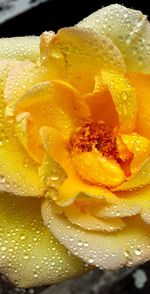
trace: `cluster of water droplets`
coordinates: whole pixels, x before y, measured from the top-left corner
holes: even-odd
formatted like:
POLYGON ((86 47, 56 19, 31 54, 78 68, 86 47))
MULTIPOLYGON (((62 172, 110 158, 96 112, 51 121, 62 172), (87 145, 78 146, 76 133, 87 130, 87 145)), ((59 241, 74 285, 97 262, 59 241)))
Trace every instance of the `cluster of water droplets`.
POLYGON ((150 57, 150 43, 149 38, 150 26, 144 15, 140 11, 129 9, 123 6, 115 4, 103 8, 92 14, 79 23, 78 26, 81 27, 89 28, 106 36, 109 37, 120 50, 124 57, 126 65, 128 70, 135 71, 140 70, 149 71, 149 63, 148 61, 150 57))
POLYGON ((15 283, 24 287, 51 283, 62 280, 67 276, 75 275, 78 271, 82 271, 84 267, 83 263, 68 253, 64 247, 58 243, 51 233, 44 227, 40 214, 40 201, 36 199, 27 199, 15 198, 11 195, 2 194, 0 200, 0 254, 0 265, 1 271, 9 277, 15 283))

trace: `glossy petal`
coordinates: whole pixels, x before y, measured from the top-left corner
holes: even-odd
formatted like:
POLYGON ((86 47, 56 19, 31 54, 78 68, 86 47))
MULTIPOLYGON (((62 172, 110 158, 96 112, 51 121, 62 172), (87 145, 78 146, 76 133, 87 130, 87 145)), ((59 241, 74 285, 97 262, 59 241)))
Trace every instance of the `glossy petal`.
POLYGON ((141 187, 150 183, 150 159, 148 159, 141 167, 139 171, 134 175, 129 178, 128 181, 124 182, 121 186, 117 187, 119 188, 114 190, 129 190, 141 187))
MULTIPOLYGON (((60 59, 61 54, 61 60, 65 60, 66 70, 66 79, 76 88, 82 93, 92 92, 94 89, 94 78, 96 74, 100 71, 102 67, 111 67, 118 68, 124 71, 124 63, 121 55, 119 51, 113 44, 110 40, 101 35, 96 33, 97 32, 92 33, 88 30, 84 30, 77 28, 66 28, 59 30, 57 34, 51 39, 50 36, 50 43, 47 39, 48 44, 46 47, 48 46, 48 60, 49 66, 53 68, 56 58, 60 59)), ((60 66, 64 61, 60 61, 58 66, 60 66)), ((55 64, 55 65, 57 69, 57 64, 55 64)), ((64 65, 61 66, 64 67, 64 65)))
POLYGON ((0 190, 13 192, 13 193, 26 196, 39 196, 43 194, 43 190, 40 178, 38 174, 38 167, 30 158, 26 153, 15 136, 14 127, 13 122, 6 121, 4 113, 5 106, 5 102, 3 99, 3 92, 8 73, 12 66, 19 62, 13 61, 5 60, 0 62, 0 190))
POLYGON ((72 157, 72 161, 77 173, 85 180, 86 180, 93 184, 97 184, 107 186, 112 186, 110 187, 116 186, 123 182, 125 180, 125 176, 123 171, 120 166, 114 159, 110 159, 105 157, 100 154, 101 153, 96 151, 93 151, 89 152, 83 152, 72 157))
POLYGON ((65 214, 71 223, 76 225, 86 230, 98 231, 102 231, 111 232, 119 230, 124 228, 125 224, 120 218, 112 219, 106 219, 97 217, 85 211, 77 205, 74 204, 70 206, 63 209, 65 213, 65 214))
POLYGON ((133 159, 130 165, 131 167, 131 173, 135 175, 141 168, 144 163, 149 159, 150 155, 150 140, 149 140, 146 138, 139 135, 139 134, 134 133, 129 135, 126 134, 120 135, 124 143, 130 152, 134 155, 133 159))
POLYGON ((135 89, 136 93, 138 109, 138 115, 136 124, 137 132, 142 135, 150 139, 150 104, 149 100, 150 86, 150 75, 139 74, 135 73, 136 74, 128 74, 128 79, 129 77, 130 81, 135 89))
POLYGON ((91 93, 90 93, 84 96, 84 98, 87 104, 90 108, 92 119, 97 121, 101 120, 104 121, 105 124, 114 127, 116 127, 118 124, 119 119, 118 118, 118 114, 116 110, 110 92, 107 90, 109 89, 105 89, 99 92, 91 93), (109 108, 108 106, 109 104, 109 108))
POLYGON ((67 206, 73 203, 76 198, 81 195, 85 195, 95 199, 102 200, 106 199, 105 200, 111 203, 117 201, 117 197, 111 192, 105 188, 104 187, 91 185, 90 184, 83 181, 78 177, 76 173, 71 173, 71 174, 64 182, 59 189, 58 194, 56 199, 56 203, 61 206, 67 206))
POLYGON ((131 266, 148 260, 150 253, 150 243, 149 226, 142 222, 138 217, 134 217, 130 219, 126 219, 126 227, 120 231, 115 232, 107 234, 100 232, 86 231, 78 227, 74 226, 64 217, 60 215, 56 215, 53 211, 49 202, 45 200, 42 209, 42 214, 44 221, 47 226, 59 241, 75 254, 80 257, 89 264, 93 264, 103 269, 115 269, 124 265, 127 266, 131 266))
POLYGON ((21 112, 27 112, 31 113, 38 128, 42 126, 50 126, 56 128, 66 138, 68 138, 76 125, 79 125, 81 118, 89 117, 90 113, 89 109, 85 102, 82 99, 79 93, 72 87, 69 84, 62 81, 52 81, 50 82, 45 82, 38 84, 34 86, 22 96, 15 100, 12 101, 11 100, 6 109, 6 115, 9 116, 17 115, 21 112))
POLYGON ((84 271, 84 265, 81 260, 68 253, 68 252, 53 236, 45 227, 41 218, 40 207, 40 201, 37 199, 14 197, 4 194, 0 194, 0 241, 1 239, 0 248, 0 268, 2 273, 6 274, 10 280, 18 286, 23 287, 30 287, 53 283, 55 283, 67 278, 77 275, 84 271))
POLYGON ((25 151, 18 140, 12 136, 11 138, 3 138, 0 148, 0 190, 5 191, 12 192, 18 195, 27 196, 39 196, 43 195, 43 189, 42 185, 41 180, 38 174, 38 166, 32 160, 25 151))
POLYGON ((30 60, 34 62, 36 62, 39 57, 39 37, 33 36, 29 36, 27 37, 23 37, 5 38, 1 38, 0 41, 0 59, 8 59, 13 60, 11 59, 20 60, 30 60))
POLYGON ((102 79, 106 85, 107 85, 110 92, 117 112, 119 117, 119 131, 127 133, 130 132, 135 129, 135 125, 137 114, 137 106, 135 89, 132 86, 129 80, 124 77, 124 75, 118 72, 112 71, 106 71, 102 70, 101 75, 102 75, 102 79))
POLYGON ((12 99, 13 100, 19 99, 23 94, 33 86, 39 83, 48 79, 47 75, 47 71, 43 68, 36 65, 32 62, 27 60, 25 61, 21 61, 17 62, 15 66, 12 67, 8 75, 4 92, 4 99, 7 101, 12 99))
POLYGON ((143 15, 141 11, 129 9, 121 5, 116 4, 112 4, 97 11, 92 14, 79 23, 78 26, 80 28, 90 29, 93 31, 99 32, 103 35, 111 39, 115 45, 119 48, 125 60, 125 63, 127 67, 127 71, 138 72, 150 73, 150 62, 149 64, 150 56, 150 25, 147 20, 147 16, 143 15))

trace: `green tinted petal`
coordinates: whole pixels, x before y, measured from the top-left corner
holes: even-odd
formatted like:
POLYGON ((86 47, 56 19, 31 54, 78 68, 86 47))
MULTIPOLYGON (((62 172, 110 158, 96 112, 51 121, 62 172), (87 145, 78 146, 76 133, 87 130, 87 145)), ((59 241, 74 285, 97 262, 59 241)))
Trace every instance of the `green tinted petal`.
POLYGON ((5 193, 0 195, 0 272, 7 275, 10 280, 16 284, 22 287, 36 286, 53 283, 66 279, 81 273, 85 270, 83 262, 79 259, 69 254, 67 250, 56 240, 46 227, 44 227, 40 214, 40 203, 39 199, 30 198, 12 197, 5 193))
POLYGON ((91 29, 97 32, 99 32, 103 35, 111 39, 115 45, 119 48, 125 60, 125 62, 128 71, 150 73, 150 24, 147 20, 147 17, 137 10, 129 9, 121 5, 116 4, 112 4, 97 11, 92 14, 79 23, 78 25, 80 28, 91 29))
POLYGON ((0 59, 6 59, 11 58, 9 59, 25 60, 27 59, 32 61, 35 62, 39 56, 39 37, 33 36, 30 36, 26 37, 20 37, 8 38, 4 38, 0 39, 0 59))

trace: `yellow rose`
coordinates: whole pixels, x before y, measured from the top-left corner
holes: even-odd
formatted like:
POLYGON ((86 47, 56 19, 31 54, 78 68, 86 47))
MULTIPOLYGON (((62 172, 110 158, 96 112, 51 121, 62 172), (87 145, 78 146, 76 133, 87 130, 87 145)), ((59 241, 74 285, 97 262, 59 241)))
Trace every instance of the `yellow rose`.
POLYGON ((50 283, 74 276, 85 270, 85 263, 105 269, 114 269, 125 265, 130 266, 148 260, 150 255, 150 202, 149 198, 150 188, 150 110, 149 106, 150 74, 150 25, 143 14, 139 11, 128 9, 119 5, 110 5, 94 13, 74 27, 61 29, 56 33, 46 32, 41 35, 39 48, 39 37, 4 39, 0 41, 0 131, 0 188, 1 192, 0 203, 0 269, 14 282, 22 286, 31 286, 50 283))

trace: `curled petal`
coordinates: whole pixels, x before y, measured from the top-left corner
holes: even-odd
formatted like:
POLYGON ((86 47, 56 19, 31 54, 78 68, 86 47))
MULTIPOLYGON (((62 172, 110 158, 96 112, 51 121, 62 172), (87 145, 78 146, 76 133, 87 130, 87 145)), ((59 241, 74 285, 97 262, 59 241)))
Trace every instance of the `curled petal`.
POLYGON ((126 132, 126 133, 130 132, 135 128, 135 124, 137 115, 137 106, 135 89, 132 86, 129 80, 124 77, 124 75, 118 72, 112 71, 108 71, 102 70, 101 72, 102 78, 105 84, 107 85, 110 92, 117 112, 119 117, 119 131, 122 132, 126 132))
POLYGON ((84 98, 91 111, 91 115, 92 119, 97 121, 101 120, 105 122, 105 124, 110 126, 115 127, 118 125, 118 114, 116 110, 110 93, 107 88, 101 91, 102 92, 89 93, 85 95, 84 94, 84 98), (108 106, 109 104, 109 108, 108 106))
POLYGON ((38 167, 27 154, 16 137, 14 133, 14 125, 12 121, 8 122, 5 118, 4 112, 5 108, 5 102, 3 98, 3 92, 8 73, 12 66, 17 64, 18 62, 10 60, 0 62, 0 124, 0 190, 13 192, 13 193, 25 196, 41 196, 43 193, 43 189, 40 178, 38 174, 38 167))
POLYGON ((30 287, 58 282, 66 278, 72 277, 79 274, 85 270, 83 262, 79 259, 68 253, 67 251, 54 237, 45 227, 41 218, 40 203, 39 199, 30 198, 13 197, 10 195, 0 193, 0 237, 1 241, 0 260, 0 265, 1 273, 5 274, 12 282, 21 287, 30 287))
MULTIPOLYGON (((63 60, 65 61, 66 73, 66 79, 76 88, 82 93, 92 92, 94 89, 94 79, 95 75, 100 71, 102 67, 114 67, 119 69, 124 70, 124 62, 122 57, 118 49, 113 44, 110 40, 103 36, 103 37, 95 32, 91 33, 91 31, 77 28, 73 27, 74 28, 66 28, 59 30, 57 34, 52 38, 50 36, 50 43, 47 39, 48 45, 48 57, 47 55, 49 65, 53 70, 54 62, 57 69, 57 63, 59 67, 64 68, 63 60), (60 59, 59 63, 55 60, 60 59)), ((57 70, 60 71, 60 69, 57 70)))
POLYGON ((19 114, 21 112, 30 112, 34 119, 39 129, 42 126, 52 126, 62 133, 65 138, 68 138, 74 127, 74 126, 78 125, 81 119, 89 116, 90 112, 88 107, 81 97, 79 93, 72 87, 69 84, 62 81, 53 81, 49 82, 44 82, 40 83, 33 87, 22 96, 15 100, 11 101, 8 104, 6 110, 6 116, 11 116, 19 114))
POLYGON ((144 187, 142 186, 146 185, 150 183, 150 159, 148 159, 141 167, 139 171, 135 174, 132 176, 125 182, 120 186, 117 188, 115 188, 116 192, 118 190, 124 191, 125 190, 131 190, 137 188, 144 187))
POLYGON ((135 133, 128 135, 126 134, 120 135, 124 143, 128 149, 134 156, 134 157, 131 163, 131 173, 134 174, 138 171, 139 171, 143 164, 149 159, 150 155, 150 140, 135 133))
POLYGON ((71 173, 70 175, 64 182, 59 189, 58 194, 56 199, 56 203, 61 206, 67 206, 73 203, 76 198, 82 194, 90 197, 95 199, 102 200, 104 199, 109 202, 113 202, 117 201, 117 197, 107 189, 100 186, 97 186, 91 185, 81 180, 76 174, 77 173, 71 173))
POLYGON ((63 209, 67 217, 73 224, 77 225, 86 230, 98 231, 102 231, 111 232, 119 230, 124 228, 125 224, 121 219, 122 218, 110 219, 106 219, 100 218, 87 212, 83 210, 77 205, 74 204, 70 206, 63 209))
POLYGON ((90 151, 92 152, 83 152, 79 154, 73 156, 72 159, 73 164, 76 170, 84 180, 86 180, 94 184, 99 184, 107 186, 112 186, 110 187, 116 186, 120 184, 125 180, 125 176, 123 171, 120 166, 114 159, 110 159, 105 157, 99 152, 95 151, 90 151))
POLYGON ((53 210, 51 206, 46 199, 42 207, 42 214, 44 221, 47 226, 53 233, 57 239, 76 255, 81 257, 85 261, 90 264, 93 264, 103 269, 115 269, 124 265, 127 266, 131 266, 140 263, 149 259, 150 251, 150 245, 149 226, 144 223, 137 217, 133 217, 125 220, 126 227, 119 231, 113 232, 108 234, 101 232, 94 232, 86 231, 82 229, 71 224, 66 218, 61 215, 56 215, 53 210))
POLYGON ((132 73, 128 74, 128 78, 129 78, 131 83, 135 89, 136 93, 138 110, 138 114, 137 118, 136 127, 137 132, 143 136, 144 136, 150 139, 150 104, 149 100, 150 86, 150 75, 138 74, 137 73, 131 74, 132 73))
POLYGON ((99 32, 103 35, 111 39, 115 45, 119 48, 125 60, 125 63, 127 67, 127 71, 136 72, 150 73, 150 62, 149 64, 150 56, 150 25, 147 20, 147 16, 143 15, 141 11, 129 9, 121 5, 116 4, 112 4, 97 11, 92 14, 86 18, 77 25, 80 28, 90 29, 93 31, 99 32))

